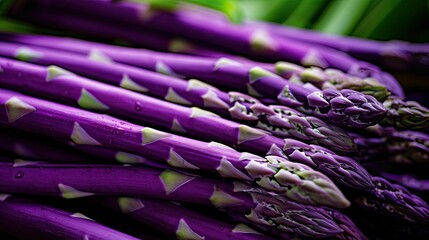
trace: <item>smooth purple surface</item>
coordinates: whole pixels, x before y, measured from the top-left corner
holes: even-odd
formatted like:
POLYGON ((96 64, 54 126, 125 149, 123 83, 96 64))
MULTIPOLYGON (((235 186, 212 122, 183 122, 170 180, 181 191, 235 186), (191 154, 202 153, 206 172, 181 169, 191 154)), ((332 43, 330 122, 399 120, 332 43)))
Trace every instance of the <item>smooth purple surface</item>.
POLYGON ((47 141, 43 138, 39 136, 32 136, 23 132, 16 131, 12 131, 5 129, 0 129, 0 151, 8 153, 13 154, 18 157, 26 159, 33 159, 37 160, 42 159, 49 161, 79 163, 91 161, 78 153, 72 148, 63 144, 58 143, 53 141, 47 141), (24 134, 27 136, 24 137, 20 134, 24 134))
POLYGON ((333 48, 350 54, 366 61, 382 64, 391 70, 398 71, 408 71, 415 68, 419 70, 424 70, 428 63, 419 59, 419 56, 429 52, 429 45, 425 44, 415 44, 399 41, 390 41, 386 42, 345 36, 338 36, 326 34, 314 31, 295 28, 283 25, 277 25, 270 23, 252 22, 247 24, 249 28, 257 27, 261 27, 267 30, 274 35, 283 38, 293 39, 298 41, 302 41, 310 44, 314 44, 333 48))

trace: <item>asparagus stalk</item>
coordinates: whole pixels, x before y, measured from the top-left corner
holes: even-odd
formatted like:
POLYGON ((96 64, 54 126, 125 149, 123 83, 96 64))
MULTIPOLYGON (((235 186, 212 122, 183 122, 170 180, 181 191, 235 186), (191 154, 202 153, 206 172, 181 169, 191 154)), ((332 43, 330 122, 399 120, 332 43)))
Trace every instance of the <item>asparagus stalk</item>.
MULTIPOLYGON (((337 155, 322 148, 301 143, 298 141, 288 139, 282 149, 273 145, 270 149, 269 154, 287 158, 293 161, 300 162, 326 173, 328 176, 332 176, 338 184, 356 189, 369 189, 374 187, 372 183, 368 180, 370 177, 366 170, 354 162, 354 160, 347 157, 337 155)), ((71 142, 70 145, 74 148, 88 155, 96 157, 93 162, 99 162, 101 158, 103 163, 112 163, 135 164, 153 167, 162 169, 168 167, 168 165, 144 157, 140 155, 133 154, 128 152, 119 151, 98 146, 78 145, 71 142)), ((34 159, 38 159, 50 162, 58 162, 59 158, 51 158, 50 151, 57 151, 51 147, 52 143, 46 143, 41 147, 46 150, 34 159), (39 156, 48 156, 48 158, 43 158, 39 156)), ((19 141, 21 148, 30 149, 34 148, 31 142, 19 141)), ((61 154, 66 155, 70 153, 66 151, 61 154)), ((209 143, 213 145, 219 144, 215 142, 209 143)), ((18 156, 25 157, 26 156, 18 154, 18 156)), ((69 160, 67 162, 74 162, 69 160)))
POLYGON ((414 71, 425 72, 428 63, 424 60, 427 53, 427 44, 415 44, 407 42, 397 41, 389 41, 385 42, 354 37, 329 35, 314 31, 277 25, 269 23, 255 22, 247 23, 248 27, 261 27, 265 29, 275 36, 283 38, 291 38, 299 41, 303 41, 310 44, 320 45, 336 49, 347 53, 355 57, 369 62, 373 62, 379 65, 382 65, 390 70, 397 71, 414 71))
POLYGON ((366 187, 361 189, 373 189, 374 187, 373 183, 369 181, 362 182, 363 179, 370 178, 370 174, 365 171, 365 177, 362 177, 363 171, 358 175, 353 174, 357 171, 349 171, 352 169, 360 169, 360 165, 347 157, 338 155, 322 147, 315 145, 310 145, 291 139, 287 139, 283 148, 282 149, 274 145, 273 145, 268 154, 287 158, 301 158, 305 159, 308 166, 315 166, 319 169, 335 179, 335 181, 344 186, 351 186, 354 182, 361 186, 365 186, 366 187), (341 172, 348 168, 351 168, 339 176, 336 172, 341 172), (347 164, 347 168, 342 167, 343 164, 347 164), (322 163, 320 165, 314 164, 318 162, 322 163))
POLYGON ((406 101, 399 97, 393 95, 389 96, 390 92, 373 78, 369 78, 361 80, 346 75, 340 71, 331 69, 323 70, 315 67, 306 69, 297 65, 283 62, 276 63, 278 73, 289 78, 293 79, 295 83, 300 82, 309 82, 322 89, 334 87, 337 89, 352 89, 375 97, 382 102, 387 111, 386 117, 379 123, 386 126, 393 126, 398 129, 425 129, 429 128, 429 109, 414 101, 406 101))
MULTIPOLYGON (((177 136, 146 127, 135 125, 106 115, 98 114, 54 103, 22 95, 12 91, 2 90, 0 96, 0 101, 2 110, 0 113, 1 125, 32 132, 36 132, 47 136, 65 140, 71 140, 77 144, 103 146, 144 156, 166 162, 170 165, 175 167, 215 172, 222 176, 245 180, 252 181, 267 189, 287 195, 293 199, 305 201, 309 203, 325 203, 329 205, 347 206, 348 202, 332 181, 324 175, 302 164, 289 162, 288 160, 279 157, 271 156, 264 158, 248 153, 241 153, 223 146, 217 145, 177 136), (291 182, 290 174, 299 174, 299 185, 289 190, 291 182)), ((199 113, 194 114, 194 118, 209 118, 213 115, 206 115, 199 113)))
MULTIPOLYGON (((127 24, 164 32, 202 41, 211 44, 220 46, 259 59, 268 59, 271 61, 285 60, 304 64, 310 66, 331 67, 339 69, 361 77, 365 77, 373 75, 383 82, 388 82, 392 81, 391 76, 387 76, 380 72, 377 67, 364 62, 360 62, 349 56, 331 49, 318 47, 317 49, 310 45, 289 39, 280 39, 272 36, 266 31, 262 29, 254 29, 250 30, 242 27, 226 23, 222 21, 208 21, 195 16, 191 14, 189 16, 183 12, 171 12, 151 11, 146 4, 122 3, 113 4, 109 1, 86 1, 76 4, 72 1, 62 1, 61 3, 54 1, 44 1, 41 7, 46 10, 51 9, 50 11, 67 11, 71 13, 78 11, 80 15, 84 15, 93 17, 97 17, 107 22, 113 22, 127 24), (175 23, 173 27, 171 22, 175 23)), ((51 14, 40 14, 46 16, 51 14)))
POLYGON ((190 175, 170 170, 158 170, 140 167, 110 165, 58 164, 46 164, 36 163, 23 166, 16 166, 12 163, 0 162, 0 167, 3 177, 0 186, 1 191, 9 193, 20 193, 61 196, 67 199, 96 195, 119 196, 135 196, 155 198, 211 206, 233 210, 240 213, 251 221, 284 231, 299 233, 301 228, 310 228, 315 236, 329 236, 341 232, 337 225, 328 218, 324 218, 318 213, 318 208, 295 203, 277 195, 266 195, 246 184, 237 182, 233 183, 200 177, 194 174, 190 175), (297 211, 306 218, 290 220, 297 211))
POLYGON ((15 131, 7 131, 7 129, 0 129, 0 151, 12 154, 20 158, 29 159, 45 159, 50 161, 63 162, 81 163, 86 162, 88 158, 87 158, 81 154, 76 153, 74 149, 66 145, 51 141, 48 142, 38 136, 32 136, 27 133, 24 139, 21 134, 25 134, 15 131))
POLYGON ((74 214, 57 209, 34 202, 6 194, 0 194, 0 213, 2 216, 0 219, 0 228, 7 233, 21 239, 93 239, 106 240, 110 239, 115 240, 130 239, 134 240, 138 239, 133 237, 109 228, 89 220, 80 214, 74 214))
POLYGON ((121 197, 117 198, 106 198, 95 201, 119 212, 126 214, 138 222, 163 232, 167 232, 168 237, 172 239, 217 239, 221 240, 226 239, 256 239, 266 240, 274 238, 266 236, 261 233, 242 223, 234 224, 229 222, 221 221, 185 207, 177 203, 173 203, 166 201, 153 200, 145 198, 138 198, 121 197), (176 214, 170 214, 174 212, 176 214))
POLYGON ((33 135, 25 132, 9 131, 5 129, 1 129, 0 136, 0 152, 17 157, 13 162, 17 165, 24 165, 29 163, 26 159, 55 163, 105 163, 137 164, 162 169, 168 168, 168 164, 167 164, 130 153, 97 146, 79 145, 69 142, 52 141, 51 139, 43 138, 37 135, 33 135), (22 139, 23 133, 26 137, 22 139))
MULTIPOLYGON (((271 132, 275 135, 282 137, 293 137, 308 142, 317 143, 340 152, 354 152, 354 145, 352 141, 348 140, 346 132, 332 125, 326 123, 314 117, 308 117, 290 108, 275 105, 267 106, 260 104, 258 100, 246 95, 232 92, 226 93, 212 87, 193 80, 189 82, 166 76, 162 76, 158 74, 119 64, 112 64, 95 61, 88 62, 86 58, 76 55, 53 51, 48 49, 34 47, 30 48, 24 45, 4 43, 0 48, 0 55, 26 60, 45 65, 56 64, 78 73, 130 89, 136 91, 148 90, 145 93, 177 103, 201 107, 219 114, 271 132)), ((145 106, 144 102, 139 101, 141 106, 145 106)))
POLYGON ((416 196, 411 194, 407 189, 399 185, 390 183, 386 179, 379 177, 373 177, 373 180, 377 187, 375 190, 369 190, 365 196, 361 196, 356 199, 356 203, 361 207, 384 214, 397 217, 412 222, 423 222, 427 223, 429 218, 428 217, 429 212, 428 205, 423 200, 416 196))
POLYGON ((80 145, 75 144, 72 142, 68 142, 72 147, 84 153, 97 158, 97 163, 118 163, 125 164, 140 165, 160 169, 166 169, 171 167, 167 163, 161 162, 138 155, 127 152, 119 151, 112 149, 98 146, 80 145))
POLYGON ((378 175, 382 176, 382 177, 391 181, 399 184, 411 190, 423 192, 428 192, 429 190, 429 180, 425 179, 421 179, 414 176, 410 174, 406 174, 392 173, 381 170, 378 170, 378 175))
POLYGON ((341 213, 341 212, 331 209, 325 208, 326 212, 335 219, 336 223, 344 230, 344 232, 336 236, 335 239, 350 240, 367 240, 368 238, 362 232, 353 222, 347 215, 341 213))
POLYGON ((276 68, 276 73, 287 79, 291 79, 293 82, 302 84, 306 83, 310 83, 321 89, 329 88, 333 87, 340 90, 343 89, 352 89, 373 96, 381 102, 385 101, 391 93, 381 84, 375 78, 367 78, 363 79, 345 74, 345 73, 335 69, 328 69, 324 70, 317 67, 306 68, 292 63, 284 62, 279 62, 275 64, 276 68))
POLYGON ((427 194, 429 191, 429 182, 426 176, 427 168, 428 167, 424 165, 412 166, 396 165, 388 163, 371 162, 369 163, 365 163, 365 167, 375 175, 379 176, 384 178, 392 183, 398 184, 407 188, 410 192, 417 193, 423 200, 427 201, 427 194))
MULTIPOLYGON (((78 18, 72 15, 65 13, 54 13, 47 15, 42 12, 36 11, 33 8, 28 15, 25 11, 23 22, 27 20, 24 18, 30 15, 37 18, 32 24, 38 23, 42 24, 56 19, 55 24, 61 26, 57 31, 59 32, 68 29, 72 30, 78 28, 83 25, 86 26, 80 31, 74 31, 75 35, 85 35, 100 39, 106 39, 127 45, 143 46, 149 48, 158 50, 202 56, 211 57, 215 57, 230 56, 226 53, 221 48, 211 47, 180 37, 174 35, 149 31, 142 32, 143 28, 138 31, 131 31, 124 29, 120 26, 116 26, 106 25, 99 21, 82 17, 78 18)), ((15 17, 22 18, 19 14, 15 17)), ((14 15, 13 11, 11 15, 14 15)))
POLYGON ((380 161, 380 160, 393 163, 406 164, 424 164, 429 162, 429 136, 425 133, 413 131, 397 131, 393 129, 377 127, 370 130, 373 134, 366 136, 355 134, 354 138, 358 146, 358 151, 363 158, 362 160, 380 161))
POLYGON ((392 96, 387 99, 383 104, 388 110, 387 117, 382 120, 379 124, 386 126, 394 126, 399 129, 420 130, 429 129, 429 109, 421 105, 417 102, 413 101, 405 101, 398 97, 392 96))

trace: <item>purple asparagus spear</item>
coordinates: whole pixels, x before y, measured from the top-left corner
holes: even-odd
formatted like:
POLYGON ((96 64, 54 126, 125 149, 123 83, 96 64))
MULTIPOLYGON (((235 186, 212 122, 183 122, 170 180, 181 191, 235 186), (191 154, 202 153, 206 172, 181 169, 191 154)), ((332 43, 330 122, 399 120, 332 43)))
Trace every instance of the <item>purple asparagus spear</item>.
POLYGON ((0 162, 0 170, 2 178, 0 185, 0 191, 8 193, 19 193, 61 196, 68 199, 97 195, 118 196, 134 196, 147 197, 205 205, 228 209, 239 212, 251 221, 284 231, 294 232, 295 227, 299 233, 301 228, 311 228, 315 236, 327 236, 342 232, 337 225, 329 219, 311 219, 311 213, 319 208, 295 203, 277 195, 265 195, 261 190, 255 189, 244 183, 237 182, 233 183, 200 177, 198 175, 182 173, 171 170, 157 170, 149 168, 111 165, 59 164, 51 164, 37 163, 20 166, 13 163, 0 162), (293 220, 289 217, 298 210, 304 218, 293 220), (317 224, 320 220, 324 224, 317 224))
POLYGON ((334 237, 332 238, 334 239, 349 240, 367 240, 368 238, 362 232, 353 222, 349 217, 336 210, 325 208, 326 212, 335 219, 335 220, 344 231, 344 232, 334 237))
POLYGON ((429 128, 429 110, 425 107, 414 101, 406 101, 400 97, 393 95, 389 96, 390 92, 373 78, 360 79, 348 76, 342 72, 334 69, 321 70, 319 67, 306 68, 290 63, 281 62, 276 64, 277 70, 278 73, 296 83, 310 82, 311 83, 322 89, 334 87, 337 89, 352 89, 375 97, 382 102, 387 111, 386 117, 380 122, 381 125, 392 126, 398 129, 425 129, 429 128))
POLYGON ((416 193, 426 201, 427 201, 427 194, 425 194, 429 192, 429 181, 426 177, 425 173, 427 172, 426 166, 417 166, 418 170, 414 167, 404 169, 404 166, 396 166, 388 163, 386 164, 382 164, 376 162, 372 163, 366 163, 364 166, 376 175, 384 178, 392 183, 395 183, 403 186, 409 190, 416 193))
POLYGON ((39 160, 54 163, 105 163, 137 164, 161 169, 168 168, 168 164, 164 163, 126 152, 118 151, 111 149, 98 146, 80 145, 74 144, 73 142, 59 141, 53 141, 49 139, 23 132, 12 132, 5 129, 1 129, 0 136, 0 152, 11 154, 17 157, 14 161, 16 165, 24 165, 30 163, 24 159, 39 160), (26 134, 24 139, 21 134, 26 134))
MULTIPOLYGON (((332 181, 324 175, 302 164, 293 163, 281 157, 271 156, 264 158, 248 153, 241 153, 221 145, 208 143, 177 136, 146 127, 138 126, 106 115, 98 114, 54 103, 22 95, 13 91, 0 90, 0 125, 19 129, 65 140, 71 139, 75 144, 104 146, 144 156, 166 162, 170 165, 175 167, 214 172, 222 176, 245 180, 253 181, 263 187, 286 195, 291 198, 309 203, 318 203, 336 206, 347 206, 348 202, 332 181), (299 174, 299 179, 295 178, 291 181, 290 175, 299 174), (292 183, 296 188, 289 189, 292 183)), ((193 116, 198 117, 209 118, 214 116, 198 114, 193 116)))
MULTIPOLYGON (((334 168, 342 168, 347 165, 349 165, 347 171, 351 171, 354 167, 348 164, 350 160, 349 158, 343 156, 339 156, 327 150, 314 145, 306 145, 293 140, 289 140, 283 151, 276 147, 272 147, 268 153, 273 155, 285 157, 287 155, 291 159, 305 163, 306 165, 315 166, 321 163, 321 167, 316 167, 317 169, 321 169, 325 168, 335 172, 334 168), (333 159, 339 163, 333 164, 333 159)), ((98 146, 78 145, 70 141, 69 145, 91 156, 98 157, 94 161, 98 162, 98 159, 102 159, 102 163, 115 163, 139 165, 162 169, 171 168, 166 164, 134 154, 115 150, 98 146)), ((357 189, 361 188, 365 189, 374 188, 373 182, 364 182, 355 176, 348 174, 353 180, 351 181, 359 182, 359 185, 364 187, 353 187, 357 189)), ((339 184, 348 185, 348 183, 342 183, 342 179, 335 175, 335 179, 339 184)), ((45 159, 37 158, 35 159, 46 160, 49 162, 57 162, 57 159, 45 159)), ((17 164, 26 163, 23 159, 18 159, 17 164)), ((368 173, 364 171, 364 176, 369 177, 368 173)), ((219 143, 213 142, 210 143, 214 145, 219 143)), ((356 171, 360 166, 352 171, 356 171)), ((49 145, 44 147, 48 149, 49 145)))
POLYGON ((413 101, 405 101, 398 97, 392 96, 387 99, 383 104, 388 111, 387 113, 387 117, 380 122, 381 125, 386 126, 393 126, 398 129, 419 130, 425 130, 429 128, 429 109, 421 105, 417 102, 413 101))
POLYGON ((151 31, 144 31, 141 29, 138 31, 131 31, 119 26, 115 26, 103 24, 103 22, 90 19, 80 16, 78 19, 76 16, 65 13, 53 12, 47 14, 40 10, 36 11, 34 7, 30 12, 11 11, 10 15, 16 15, 13 17, 22 18, 35 17, 38 19, 34 19, 33 23, 45 24, 49 22, 55 27, 60 27, 62 31, 69 29, 72 31, 77 28, 82 29, 76 34, 80 35, 84 34, 90 36, 100 39, 107 39, 126 45, 143 46, 147 48, 163 51, 187 54, 209 57, 217 57, 229 56, 233 58, 242 59, 233 55, 228 54, 221 48, 212 46, 208 46, 179 36, 151 31))
POLYGON ((291 139, 286 139, 285 144, 282 149, 274 145, 267 154, 294 159, 297 158, 303 159, 301 161, 309 166, 317 167, 319 169, 335 179, 339 183, 342 185, 347 186, 353 185, 354 182, 361 186, 366 186, 361 189, 370 189, 374 188, 374 184, 370 181, 366 181, 366 179, 371 178, 368 172, 363 172, 359 170, 362 167, 352 159, 348 157, 338 155, 322 147, 315 145, 310 145, 291 139), (341 172, 341 175, 337 174, 341 172), (359 174, 355 173, 359 172, 359 174))
POLYGON ((377 174, 391 181, 399 184, 406 187, 407 188, 412 190, 424 192, 428 192, 429 190, 429 180, 425 179, 420 179, 410 174, 402 174, 392 173, 381 170, 380 169, 377 173, 377 174))
MULTIPOLYGON (((135 91, 141 92, 176 103, 201 107, 230 118, 235 119, 268 131, 280 137, 293 137, 308 142, 319 144, 340 152, 354 152, 354 143, 347 138, 347 134, 339 128, 325 123, 321 120, 314 117, 309 117, 290 108, 282 106, 264 106, 257 100, 249 96, 232 92, 226 93, 195 80, 185 81, 120 64, 113 64, 96 61, 89 61, 85 58, 71 53, 66 54, 44 48, 36 47, 30 48, 24 45, 6 43, 2 43, 0 47, 0 55, 16 58, 44 65, 56 64, 74 72, 94 78, 135 91)), ((146 105, 140 102, 142 106, 146 105)))
POLYGON ((361 207, 385 214, 401 218, 408 221, 415 222, 429 222, 429 212, 428 205, 421 199, 417 196, 410 193, 406 188, 399 185, 390 183, 386 179, 379 177, 373 177, 373 182, 377 185, 376 189, 367 191, 367 194, 356 199, 356 203, 361 207))
POLYGON ((336 49, 348 53, 357 58, 383 65, 391 70, 398 71, 422 70, 427 71, 428 62, 427 59, 427 54, 429 51, 429 45, 425 44, 415 44, 407 42, 397 41, 389 41, 385 42, 346 36, 342 36, 330 35, 319 32, 269 23, 255 22, 246 24, 251 28, 256 27, 261 27, 265 29, 275 36, 304 42, 315 45, 320 45, 336 49))
POLYGON ((358 151, 362 160, 369 161, 380 161, 380 160, 394 163, 405 164, 424 164, 429 162, 429 135, 424 133, 413 131, 398 131, 394 129, 374 126, 374 127, 368 130, 369 135, 364 135, 354 134, 354 138, 358 146, 358 151))
POLYGON ((302 83, 300 84, 310 83, 321 89, 329 88, 333 87, 340 90, 343 89, 352 89, 375 97, 381 102, 385 101, 390 94, 386 87, 381 84, 374 78, 360 78, 355 76, 351 76, 337 69, 324 69, 317 67, 306 68, 296 64, 285 62, 277 62, 275 65, 277 74, 296 83, 302 83))
POLYGON ((0 228, 7 233, 22 239, 71 239, 118 240, 136 240, 138 239, 94 222, 88 219, 83 215, 78 213, 74 214, 57 209, 34 202, 6 194, 1 194, 0 197, 0 228))
POLYGON ((95 201, 104 205, 117 211, 125 214, 137 221, 143 224, 167 233, 170 238, 185 239, 217 239, 221 240, 228 239, 235 239, 268 240, 273 238, 266 236, 261 233, 242 223, 235 224, 210 217, 196 211, 187 208, 177 203, 173 203, 166 201, 162 201, 143 198, 138 198, 121 197, 117 198, 105 198, 95 201))
POLYGON ((17 131, 7 131, 7 129, 0 129, 0 151, 3 152, 11 153, 21 158, 28 159, 44 159, 52 161, 63 162, 82 163, 87 161, 87 158, 81 154, 76 153, 74 149, 66 145, 51 141, 48 142, 44 139, 39 136, 33 136, 29 134, 25 133, 27 137, 23 138, 21 134, 25 134, 17 131))

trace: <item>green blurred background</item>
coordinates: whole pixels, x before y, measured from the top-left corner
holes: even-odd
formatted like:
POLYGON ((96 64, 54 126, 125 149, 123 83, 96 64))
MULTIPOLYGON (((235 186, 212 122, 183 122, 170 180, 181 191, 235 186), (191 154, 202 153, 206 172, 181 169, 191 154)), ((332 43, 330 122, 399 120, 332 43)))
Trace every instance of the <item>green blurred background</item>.
POLYGON ((257 0, 242 0, 237 3, 243 10, 245 16, 251 19, 257 19, 302 28, 312 29, 328 33, 342 35, 347 35, 380 40, 388 40, 395 39, 416 42, 429 42, 429 0, 269 0, 265 1, 257 0))

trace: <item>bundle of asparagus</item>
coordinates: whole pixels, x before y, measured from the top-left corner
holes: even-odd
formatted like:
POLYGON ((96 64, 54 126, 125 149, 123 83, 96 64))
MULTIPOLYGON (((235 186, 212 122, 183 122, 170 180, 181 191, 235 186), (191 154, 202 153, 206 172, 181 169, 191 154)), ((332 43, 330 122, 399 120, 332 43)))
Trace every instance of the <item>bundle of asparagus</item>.
POLYGON ((354 214, 356 208, 381 218, 394 217, 396 221, 424 226, 429 223, 429 207, 419 195, 428 188, 414 185, 381 164, 425 164, 429 155, 427 135, 417 131, 429 129, 429 110, 416 102, 405 100, 403 89, 393 77, 376 66, 351 57, 331 42, 295 41, 271 25, 256 23, 233 25, 221 14, 193 6, 178 5, 167 12, 142 3, 104 0, 66 1, 39 0, 14 3, 8 15, 22 20, 31 19, 45 27, 52 27, 65 33, 78 32, 87 37, 98 37, 104 40, 121 39, 153 50, 118 46, 86 40, 43 35, 0 33, 0 194, 0 211, 5 217, 0 220, 0 231, 24 240, 35 236, 41 239, 145 239, 145 234, 125 226, 120 228, 110 222, 95 223, 83 215, 68 213, 68 203, 84 198, 78 205, 97 206, 123 216, 128 221, 144 225, 161 232, 170 239, 366 239, 366 228, 354 214), (28 228, 14 226, 24 221, 28 228))

